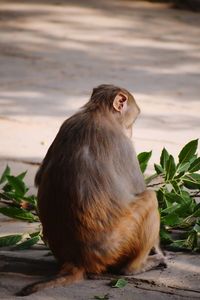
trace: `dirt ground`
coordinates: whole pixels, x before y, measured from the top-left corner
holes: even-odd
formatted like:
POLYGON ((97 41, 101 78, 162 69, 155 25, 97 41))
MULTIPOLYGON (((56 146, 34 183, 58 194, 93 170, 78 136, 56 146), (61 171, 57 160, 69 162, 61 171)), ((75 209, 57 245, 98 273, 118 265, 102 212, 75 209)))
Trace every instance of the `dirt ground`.
MULTIPOLYGON (((47 0, 40 1, 0 0, 0 175, 8 162, 14 173, 28 170, 27 182, 33 192, 33 178, 39 163, 42 159, 62 122, 87 101, 90 95, 92 88, 102 83, 112 83, 126 88, 133 93, 141 109, 142 113, 135 126, 133 139, 137 152, 154 150, 148 171, 152 171, 153 163, 158 161, 161 150, 164 145, 175 157, 185 143, 200 136, 200 14, 172 9, 166 4, 153 4, 145 1, 89 0, 47 0)), ((86 281, 77 285, 41 292, 27 299, 94 299, 95 295, 104 295, 109 293, 109 299, 167 299, 200 299, 199 281, 200 277, 200 269, 199 256, 180 254, 176 254, 170 261, 168 269, 163 271, 158 270, 149 272, 139 277, 148 281, 138 283, 131 281, 123 290, 108 288, 109 279, 86 281)), ((13 294, 26 283, 34 281, 40 272, 39 265, 44 265, 43 274, 47 265, 53 266, 53 262, 48 260, 43 252, 32 250, 28 252, 19 252, 0 251, 0 299, 14 299, 13 294)), ((17 222, 1 217, 0 222, 0 234, 21 232, 32 228, 29 224, 17 222)))

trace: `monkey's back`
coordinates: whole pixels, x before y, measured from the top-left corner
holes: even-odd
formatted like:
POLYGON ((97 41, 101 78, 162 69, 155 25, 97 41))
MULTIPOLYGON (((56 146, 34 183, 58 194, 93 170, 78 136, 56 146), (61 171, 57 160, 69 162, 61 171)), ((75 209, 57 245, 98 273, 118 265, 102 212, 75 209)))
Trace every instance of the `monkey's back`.
POLYGON ((103 260, 106 256, 108 240, 108 236, 112 234, 113 229, 117 226, 119 219, 127 213, 127 205, 134 199, 135 195, 143 191, 145 186, 143 176, 135 176, 135 174, 140 174, 138 162, 135 161, 135 153, 130 141, 120 130, 116 132, 116 127, 106 119, 102 121, 95 115, 90 112, 82 112, 73 116, 64 123, 48 151, 36 178, 39 185, 38 194, 38 202, 39 214, 43 227, 44 236, 58 261, 62 263, 68 261, 73 262, 77 265, 84 264, 84 266, 89 266, 91 261, 95 261, 99 262, 95 268, 100 272, 103 267, 103 260))

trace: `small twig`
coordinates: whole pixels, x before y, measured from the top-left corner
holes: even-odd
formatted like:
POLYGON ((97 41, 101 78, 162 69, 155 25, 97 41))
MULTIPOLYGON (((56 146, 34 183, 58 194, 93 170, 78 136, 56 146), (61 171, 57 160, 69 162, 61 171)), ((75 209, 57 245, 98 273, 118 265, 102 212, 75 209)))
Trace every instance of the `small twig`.
POLYGON ((31 212, 33 215, 38 216, 38 215, 34 206, 35 205, 30 204, 27 202, 29 206, 25 207, 23 207, 23 205, 14 201, 15 200, 11 201, 13 200, 7 200, 0 198, 0 203, 4 204, 10 207, 14 207, 24 209, 28 212, 31 212))
POLYGON ((31 161, 12 158, 8 158, 4 157, 6 158, 0 159, 0 161, 7 160, 13 162, 18 162, 31 165, 39 166, 42 164, 39 162, 31 161))
POLYGON ((163 182, 158 182, 160 183, 156 183, 147 185, 147 187, 152 187, 160 185, 163 185, 165 183, 163 182))
POLYGON ((11 205, 14 203, 10 200, 7 200, 0 198, 0 202, 4 204, 11 205))
POLYGON ((200 197, 200 191, 197 191, 199 192, 195 192, 194 194, 191 194, 191 197, 200 197))
POLYGON ((11 200, 7 200, 0 198, 0 203, 7 205, 11 207, 17 207, 17 208, 21 206, 19 204, 14 202, 11 200))

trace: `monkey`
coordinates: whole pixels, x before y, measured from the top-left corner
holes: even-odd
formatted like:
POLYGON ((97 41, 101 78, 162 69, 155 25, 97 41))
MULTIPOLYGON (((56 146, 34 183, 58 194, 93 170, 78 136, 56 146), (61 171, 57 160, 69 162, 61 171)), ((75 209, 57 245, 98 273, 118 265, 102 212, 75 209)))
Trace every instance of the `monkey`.
POLYGON ((132 275, 149 270, 165 263, 165 259, 159 247, 159 240, 160 218, 158 210, 158 202, 154 191, 147 189, 131 138, 133 125, 139 114, 140 110, 132 94, 123 88, 108 84, 103 84, 93 89, 90 99, 80 110, 64 122, 49 149, 35 177, 35 183, 38 188, 38 208, 39 216, 43 229, 43 236, 60 266, 60 272, 56 277, 30 285, 24 288, 18 295, 27 295, 45 288, 68 284, 87 278, 87 274, 99 274, 111 271, 119 274, 132 275), (156 249, 156 254, 149 255, 152 248, 156 249))

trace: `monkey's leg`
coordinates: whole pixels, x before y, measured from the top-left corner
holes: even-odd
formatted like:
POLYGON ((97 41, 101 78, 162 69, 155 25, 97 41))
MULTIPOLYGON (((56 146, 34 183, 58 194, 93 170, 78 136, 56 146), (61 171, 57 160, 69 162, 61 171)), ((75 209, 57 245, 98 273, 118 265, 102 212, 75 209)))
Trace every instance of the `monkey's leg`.
POLYGON ((147 259, 145 263, 142 264, 144 265, 143 267, 140 271, 140 272, 144 272, 154 268, 158 266, 158 267, 165 268, 167 267, 167 260, 162 251, 160 248, 159 243, 159 239, 154 246, 155 252, 157 254, 152 255, 148 255, 147 259))
POLYGON ((124 270, 123 268, 123 274, 128 275, 134 275, 145 272, 149 270, 153 269, 159 266, 167 267, 166 266, 165 258, 163 255, 157 254, 150 256, 146 256, 143 254, 140 256, 139 256, 130 263, 124 270))
POLYGON ((137 238, 140 244, 136 246, 134 239, 133 240, 133 251, 137 253, 130 262, 122 271, 126 274, 134 274, 141 273, 156 267, 161 264, 166 265, 164 256, 161 251, 159 247, 159 238, 160 220, 160 216, 158 212, 158 205, 156 196, 155 192, 149 190, 145 190, 138 198, 136 202, 131 205, 133 212, 133 222, 137 222, 139 225, 139 230, 137 227, 137 238), (149 256, 150 250, 153 248, 155 248, 157 254, 149 256), (137 248, 137 251, 134 250, 137 248))

